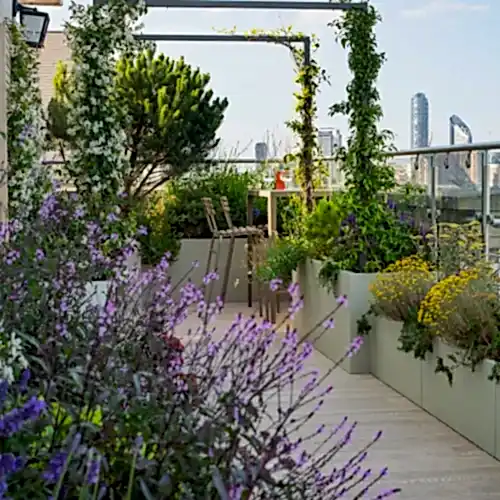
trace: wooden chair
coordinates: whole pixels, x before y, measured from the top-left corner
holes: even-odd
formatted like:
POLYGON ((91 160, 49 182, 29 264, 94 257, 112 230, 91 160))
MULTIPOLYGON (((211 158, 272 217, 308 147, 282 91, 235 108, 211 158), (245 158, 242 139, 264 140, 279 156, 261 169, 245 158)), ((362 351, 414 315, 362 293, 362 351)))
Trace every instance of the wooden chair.
MULTIPOLYGON (((221 205, 228 228, 225 232, 230 241, 227 264, 222 284, 222 296, 224 299, 227 290, 234 251, 237 237, 246 237, 250 243, 247 247, 247 278, 250 283, 253 279, 253 270, 255 266, 255 257, 259 255, 254 251, 259 244, 259 241, 263 240, 264 234, 264 228, 260 228, 255 226, 250 226, 238 227, 234 226, 231 216, 229 203, 227 197, 224 196, 220 198, 221 205)), ((252 297, 248 297, 249 304, 251 301, 252 297)))
POLYGON ((209 248, 205 276, 212 271, 218 271, 218 257, 219 257, 221 241, 225 236, 224 232, 219 230, 216 221, 216 213, 213 206, 211 198, 205 197, 201 199, 203 200, 205 214, 209 228, 211 232, 212 236, 209 248), (212 268, 212 259, 215 255, 216 260, 216 264, 215 268, 212 268), (215 243, 217 240, 219 244, 219 251, 215 252, 215 243))
MULTIPOLYGON (((206 274, 212 271, 219 271, 220 253, 223 239, 230 239, 229 246, 228 256, 223 274, 221 298, 224 302, 227 292, 227 290, 234 252, 237 237, 246 237, 255 241, 263 237, 263 230, 254 226, 246 227, 235 227, 231 219, 229 203, 226 197, 221 197, 221 204, 226 221, 228 225, 228 229, 220 230, 217 225, 216 214, 211 198, 202 198, 204 206, 205 213, 210 230, 212 234, 207 261, 206 274), (215 266, 213 265, 215 257, 215 266), (218 244, 216 249, 216 241, 218 244)), ((250 245, 248 252, 247 261, 249 262, 253 261, 253 245, 250 245)), ((249 271, 249 280, 254 275, 249 271)))

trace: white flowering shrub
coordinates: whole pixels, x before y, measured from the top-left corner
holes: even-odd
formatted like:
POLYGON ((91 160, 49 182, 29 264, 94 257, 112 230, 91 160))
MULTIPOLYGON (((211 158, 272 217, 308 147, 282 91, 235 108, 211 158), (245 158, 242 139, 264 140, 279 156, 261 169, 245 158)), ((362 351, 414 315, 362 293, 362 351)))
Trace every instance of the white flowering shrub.
MULTIPOLYGON (((38 55, 37 50, 30 47, 26 44, 19 27, 11 22, 10 29, 11 42, 10 47, 10 78, 7 97, 8 106, 7 113, 9 169, 8 173, 9 193, 9 204, 10 216, 17 216, 18 211, 22 206, 25 210, 32 199, 25 190, 26 181, 34 181, 33 168, 40 169, 40 163, 43 147, 43 123, 42 106, 38 75, 38 55)), ((37 182, 32 184, 30 195, 37 193, 41 196, 47 187, 46 183, 37 182)), ((36 177, 38 181, 41 174, 39 172, 36 177)))
POLYGON ((15 368, 19 368, 23 369, 27 368, 28 363, 23 353, 23 348, 21 340, 15 333, 11 332, 9 333, 5 331, 2 325, 0 325, 0 380, 5 380, 10 383, 15 380, 15 368))
POLYGON ((112 0, 104 5, 81 6, 73 2, 70 7, 71 17, 65 28, 73 63, 74 86, 71 105, 68 115, 68 135, 74 138, 73 151, 67 167, 79 193, 84 196, 105 199, 118 193, 123 187, 123 179, 127 164, 125 147, 126 139, 120 118, 120 111, 116 102, 113 82, 116 71, 116 59, 121 53, 134 52, 140 44, 134 38, 140 16, 145 13, 145 7, 140 3, 132 5, 125 0, 112 0))

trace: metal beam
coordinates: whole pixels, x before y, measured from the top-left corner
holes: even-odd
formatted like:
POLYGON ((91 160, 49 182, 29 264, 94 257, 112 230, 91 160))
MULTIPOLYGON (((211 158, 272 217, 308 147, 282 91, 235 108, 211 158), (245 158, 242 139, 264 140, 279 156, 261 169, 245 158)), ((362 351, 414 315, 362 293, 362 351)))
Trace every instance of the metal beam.
MULTIPOLYGON (((325 10, 332 11, 339 10, 343 11, 359 9, 367 10, 368 2, 348 3, 301 1, 292 1, 286 0, 282 1, 276 0, 146 0, 146 6, 154 8, 162 7, 165 8, 178 8, 187 9, 191 8, 200 9, 235 9, 258 10, 325 10)), ((94 4, 105 4, 107 0, 94 0, 94 4)))
POLYGON ((250 41, 270 43, 299 42, 305 42, 310 39, 308 36, 292 35, 288 36, 284 35, 282 36, 264 35, 266 34, 258 35, 226 34, 140 34, 135 37, 140 40, 148 41, 167 42, 242 42, 246 42, 250 41))

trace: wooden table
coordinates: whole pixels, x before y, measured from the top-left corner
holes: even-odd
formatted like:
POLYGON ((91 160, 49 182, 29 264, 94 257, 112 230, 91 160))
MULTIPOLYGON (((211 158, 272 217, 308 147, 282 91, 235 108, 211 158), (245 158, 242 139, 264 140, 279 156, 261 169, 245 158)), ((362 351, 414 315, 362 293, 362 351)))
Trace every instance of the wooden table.
MULTIPOLYGON (((247 204, 247 224, 252 227, 253 223, 253 202, 255 198, 263 198, 267 199, 267 210, 268 220, 267 224, 269 236, 274 236, 277 232, 277 199, 290 197, 296 195, 300 195, 303 191, 299 188, 294 188, 292 189, 279 190, 275 189, 251 189, 248 191, 247 204)), ((337 189, 333 188, 327 188, 323 189, 318 189, 313 191, 313 196, 316 198, 320 198, 331 197, 332 195, 337 189)))
MULTIPOLYGON (((273 238, 277 233, 277 199, 290 197, 296 195, 300 195, 303 191, 299 188, 294 188, 285 190, 269 189, 249 189, 247 199, 247 226, 254 226, 254 200, 257 198, 263 198, 267 199, 267 215, 268 219, 267 224, 269 238, 273 238)), ((247 267, 248 299, 248 306, 252 308, 253 282, 253 263, 252 259, 253 251, 252 247, 253 243, 252 237, 249 236, 247 246, 247 267)), ((318 189, 313 191, 313 197, 320 198, 331 197, 333 193, 338 190, 335 188, 326 188, 324 189, 318 189)))

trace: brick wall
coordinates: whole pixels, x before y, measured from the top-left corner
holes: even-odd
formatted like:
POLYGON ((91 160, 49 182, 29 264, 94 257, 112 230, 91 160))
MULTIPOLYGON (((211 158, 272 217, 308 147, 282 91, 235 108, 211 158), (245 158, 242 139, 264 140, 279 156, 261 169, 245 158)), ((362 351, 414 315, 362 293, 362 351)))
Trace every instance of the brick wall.
POLYGON ((65 42, 65 37, 63 32, 49 31, 46 38, 44 48, 40 50, 40 55, 39 78, 43 104, 45 109, 54 93, 53 82, 58 61, 70 61, 70 52, 65 42))
MULTIPOLYGON (((39 57, 39 80, 44 110, 46 110, 49 102, 54 94, 54 88, 53 81, 56 71, 58 61, 70 61, 70 52, 65 42, 65 36, 63 32, 49 31, 46 38, 44 47, 40 50, 39 57)), ((56 152, 45 152, 43 160, 61 160, 60 155, 56 152)))

